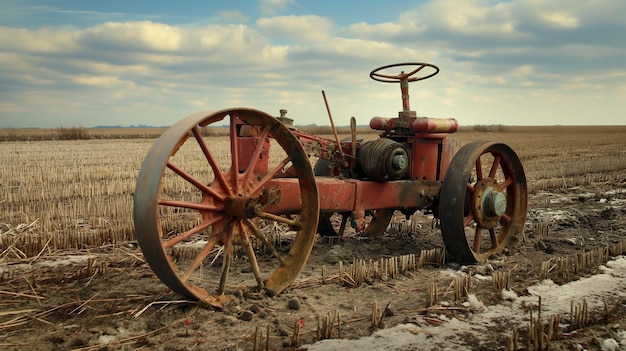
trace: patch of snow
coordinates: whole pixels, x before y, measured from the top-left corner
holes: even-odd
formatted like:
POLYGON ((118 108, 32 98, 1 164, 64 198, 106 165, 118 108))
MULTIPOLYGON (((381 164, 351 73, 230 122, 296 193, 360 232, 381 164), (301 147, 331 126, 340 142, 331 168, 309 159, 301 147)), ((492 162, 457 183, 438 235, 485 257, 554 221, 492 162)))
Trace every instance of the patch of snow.
POLYGON ((556 210, 546 208, 540 211, 535 212, 535 218, 541 221, 555 222, 566 221, 574 223, 578 222, 578 218, 569 211, 554 209, 556 210))
POLYGON ((480 274, 476 274, 472 275, 472 277, 478 280, 488 281, 492 280, 492 278, 491 276, 487 276, 480 274))
POLYGON ((602 342, 601 347, 602 350, 605 351, 619 351, 619 343, 615 340, 611 338, 610 339, 606 339, 602 342))
POLYGON ((479 300, 478 299, 474 294, 468 294, 467 299, 467 301, 462 304, 466 307, 470 307, 473 310, 483 310, 487 308, 484 303, 479 300))
MULTIPOLYGON (((602 273, 570 282, 560 286, 548 279, 528 288, 529 295, 515 298, 512 303, 485 306, 483 310, 469 316, 468 320, 442 319, 445 322, 437 326, 418 326, 410 324, 401 324, 391 328, 380 330, 371 335, 354 340, 340 339, 324 340, 302 347, 310 351, 335 350, 360 351, 381 350, 452 349, 462 349, 465 344, 465 335, 469 333, 478 337, 485 341, 489 338, 489 331, 501 325, 503 316, 510 324, 510 329, 526 326, 528 322, 528 313, 524 306, 537 305, 539 295, 542 299, 542 314, 545 316, 558 313, 562 315, 570 313, 571 302, 576 304, 586 300, 590 311, 596 309, 603 308, 603 299, 610 296, 620 298, 626 297, 626 258, 621 256, 600 267, 602 273)), ((619 350, 619 343, 613 339, 606 339, 607 350, 619 350)), ((626 332, 619 335, 622 345, 626 344, 626 332)), ((513 293, 503 291, 503 297, 513 298, 513 293)), ((482 303, 475 295, 476 303, 482 303)), ((452 272, 446 271, 445 275, 450 276, 452 272)))
POLYGON ((458 270, 448 269, 444 269, 441 274, 451 277, 467 276, 467 274, 462 271, 467 268, 467 266, 463 266, 458 270))
MULTIPOLYGON (((69 255, 63 258, 57 258, 35 259, 29 263, 25 263, 13 264, 10 267, 13 269, 26 270, 32 267, 54 268, 62 266, 66 266, 74 264, 84 264, 90 257, 94 258, 97 256, 85 254, 80 255, 69 255)), ((0 263, 0 272, 8 270, 9 265, 6 263, 0 263)))
POLYGON ((626 347, 626 331, 621 331, 617 332, 617 335, 620 340, 620 344, 622 347, 626 347))
POLYGON ((503 289, 501 292, 502 298, 504 300, 506 300, 514 302, 518 297, 518 295, 512 290, 503 289))
POLYGON ((128 335, 129 331, 124 328, 118 328, 117 330, 117 334, 115 335, 110 335, 105 333, 101 334, 98 338, 98 344, 106 344, 112 342, 116 340, 124 337, 128 335))
POLYGON ((550 199, 549 202, 551 204, 556 204, 571 203, 573 202, 572 198, 568 197, 560 197, 558 198, 550 199))
POLYGON ((194 241, 189 241, 183 242, 177 245, 176 247, 179 248, 189 247, 190 248, 201 248, 205 246, 208 242, 207 240, 198 240, 194 241))
POLYGON ((119 337, 112 335, 108 335, 102 334, 104 335, 100 335, 98 339, 98 344, 106 344, 116 340, 119 337))
POLYGON ((66 257, 62 259, 48 259, 39 261, 35 260, 34 264, 41 267, 49 267, 53 268, 56 267, 69 265, 77 263, 82 263, 87 261, 90 257, 94 258, 94 255, 72 255, 66 257))

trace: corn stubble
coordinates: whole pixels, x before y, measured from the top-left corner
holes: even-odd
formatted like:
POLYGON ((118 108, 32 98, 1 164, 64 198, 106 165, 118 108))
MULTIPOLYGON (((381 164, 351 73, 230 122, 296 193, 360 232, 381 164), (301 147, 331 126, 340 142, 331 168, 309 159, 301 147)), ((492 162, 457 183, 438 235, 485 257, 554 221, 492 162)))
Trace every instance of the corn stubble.
MULTIPOLYGON (((140 166, 154 139, 111 139, 33 141, 0 141, 0 256, 0 260, 7 261, 34 257, 46 251, 76 250, 135 241, 132 220, 132 196, 140 166)), ((529 192, 597 183, 622 182, 626 168, 626 127, 505 127, 493 132, 462 131, 451 136, 461 144, 480 139, 500 140, 512 146, 520 157, 526 170, 529 192)), ((184 150, 177 164, 194 174, 194 170, 208 169, 200 166, 207 160, 197 149, 184 150)), ((229 138, 221 136, 209 136, 211 146, 220 148, 215 157, 229 159, 229 138)), ((194 218, 180 213, 170 213, 177 226, 191 228, 196 224, 194 218)), ((165 183, 163 192, 189 193, 189 184, 179 182, 165 183)), ((365 134, 366 139, 376 138, 374 134, 365 134)))

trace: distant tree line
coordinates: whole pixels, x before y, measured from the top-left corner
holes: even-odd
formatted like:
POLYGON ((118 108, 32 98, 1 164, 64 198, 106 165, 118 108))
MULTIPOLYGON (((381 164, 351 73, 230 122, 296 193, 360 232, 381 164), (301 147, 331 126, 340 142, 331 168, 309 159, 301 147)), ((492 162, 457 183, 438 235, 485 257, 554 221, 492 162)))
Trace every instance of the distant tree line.
POLYGON ((158 127, 149 125, 139 124, 140 125, 135 125, 123 126, 119 125, 105 126, 96 126, 90 128, 92 129, 109 129, 128 128, 165 128, 168 126, 162 126, 158 127))

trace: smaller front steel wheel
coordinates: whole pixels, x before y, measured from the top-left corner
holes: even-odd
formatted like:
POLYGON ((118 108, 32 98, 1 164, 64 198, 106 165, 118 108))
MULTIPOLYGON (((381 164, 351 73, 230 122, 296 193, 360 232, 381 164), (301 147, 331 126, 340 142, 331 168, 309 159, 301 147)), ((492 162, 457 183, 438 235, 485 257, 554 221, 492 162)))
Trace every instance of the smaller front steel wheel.
POLYGON ((521 162, 515 152, 505 144, 493 142, 477 141, 463 146, 452 160, 441 188, 439 210, 443 239, 448 251, 459 262, 468 263, 485 262, 490 256, 501 252, 523 232, 527 213, 527 187, 525 175, 521 162))

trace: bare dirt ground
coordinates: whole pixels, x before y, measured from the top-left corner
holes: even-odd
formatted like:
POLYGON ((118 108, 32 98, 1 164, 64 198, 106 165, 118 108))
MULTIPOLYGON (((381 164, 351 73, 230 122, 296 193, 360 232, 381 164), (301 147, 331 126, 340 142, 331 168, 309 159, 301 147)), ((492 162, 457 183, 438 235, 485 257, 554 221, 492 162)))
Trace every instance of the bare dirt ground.
MULTIPOLYGON (((350 237, 342 241, 318 240, 304 272, 293 286, 278 296, 270 297, 241 290, 231 292, 232 298, 221 311, 186 300, 168 290, 151 271, 135 243, 68 253, 48 253, 27 261, 0 263, 0 350, 122 350, 135 349, 158 350, 272 350, 295 349, 323 338, 358 338, 379 329, 405 323, 430 326, 441 323, 442 316, 464 319, 472 312, 465 294, 471 293, 486 305, 506 303, 498 289, 493 289, 492 272, 510 272, 509 286, 519 297, 527 294, 526 287, 539 282, 542 274, 542 263, 554 258, 574 255, 619 243, 626 239, 626 178, 619 182, 535 193, 531 196, 525 235, 516 246, 485 264, 463 268, 451 261, 440 266, 428 265, 392 277, 384 275, 355 286, 349 279, 338 279, 339 262, 348 267, 356 258, 365 260, 420 253, 424 250, 444 247, 439 229, 432 229, 432 218, 416 214, 409 223, 399 219, 383 238, 369 239, 350 237), (451 271, 468 273, 468 289, 459 296, 451 271), (377 304, 376 322, 372 321, 372 303, 377 304), (436 301, 430 301, 434 285, 437 291, 436 301), (322 267, 325 267, 325 285, 322 280, 322 267)), ((568 330, 569 315, 562 315, 559 338, 551 343, 551 350, 572 350, 579 345, 589 350, 600 349, 599 340, 614 335, 615 330, 626 330, 626 300, 606 300, 604 311, 589 311, 588 325, 575 331, 568 330)), ((485 335, 467 335, 459 349, 482 350, 507 350, 507 341, 513 330, 504 317, 502 323, 485 335)), ((598 263, 561 274, 555 262, 547 274, 549 278, 560 284, 596 273, 598 263)), ((527 333, 523 328, 519 333, 519 349, 525 349, 527 333)))

